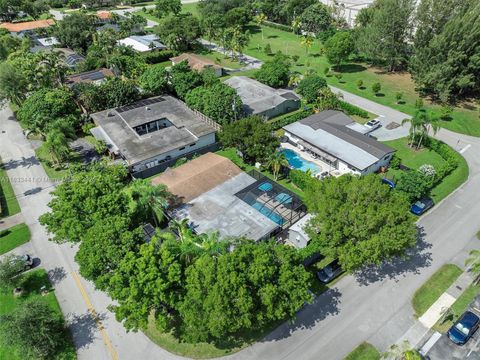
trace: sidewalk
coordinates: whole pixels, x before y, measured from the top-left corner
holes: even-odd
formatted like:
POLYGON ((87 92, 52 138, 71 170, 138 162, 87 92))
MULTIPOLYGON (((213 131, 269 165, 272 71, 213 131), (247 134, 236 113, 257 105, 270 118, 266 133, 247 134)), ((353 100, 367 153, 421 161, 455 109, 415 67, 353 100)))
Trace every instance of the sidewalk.
POLYGON ((22 214, 23 213, 19 213, 2 219, 0 219, 0 231, 7 229, 11 227, 25 222, 25 220, 22 214))
POLYGON ((439 298, 415 323, 397 342, 397 345, 407 341, 412 348, 417 348, 420 344, 425 343, 420 352, 426 353, 435 343, 441 336, 437 331, 432 334, 431 329, 441 318, 445 312, 449 309, 458 298, 473 281, 474 280, 470 272, 466 271, 459 276, 459 277, 439 298), (430 335, 428 340, 426 339, 426 335, 430 335))

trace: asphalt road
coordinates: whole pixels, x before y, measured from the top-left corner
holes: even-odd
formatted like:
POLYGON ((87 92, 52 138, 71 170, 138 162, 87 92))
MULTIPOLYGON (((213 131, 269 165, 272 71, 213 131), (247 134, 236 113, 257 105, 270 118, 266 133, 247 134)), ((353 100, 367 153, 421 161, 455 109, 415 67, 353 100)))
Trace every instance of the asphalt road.
MULTIPOLYGON (((397 262, 372 271, 345 277, 332 289, 318 297, 314 304, 305 308, 293 324, 283 324, 261 341, 229 358, 273 360, 288 359, 341 359, 358 344, 366 340, 382 350, 398 340, 414 322, 410 303, 412 294, 424 281, 444 263, 453 262, 462 265, 470 249, 479 245, 474 236, 479 227, 478 216, 480 212, 480 157, 480 139, 455 134, 442 129, 438 137, 462 151, 470 166, 471 174, 467 183, 418 222, 424 234, 418 249, 412 252, 410 260, 397 262)), ((104 293, 94 290, 92 285, 76 275, 78 271, 74 258, 76 248, 69 245, 57 245, 48 241, 46 233, 37 220, 40 215, 48 210, 49 192, 54 186, 35 157, 32 146, 23 136, 20 128, 9 109, 2 109, 0 113, 0 155, 6 164, 7 171, 22 208, 22 213, 32 231, 32 247, 35 255, 40 258, 42 266, 49 271, 62 309, 69 320, 80 359, 181 359, 152 344, 142 333, 126 333, 122 325, 116 321, 106 307, 112 302, 104 293), (96 319, 91 315, 93 308, 97 315, 96 319)))

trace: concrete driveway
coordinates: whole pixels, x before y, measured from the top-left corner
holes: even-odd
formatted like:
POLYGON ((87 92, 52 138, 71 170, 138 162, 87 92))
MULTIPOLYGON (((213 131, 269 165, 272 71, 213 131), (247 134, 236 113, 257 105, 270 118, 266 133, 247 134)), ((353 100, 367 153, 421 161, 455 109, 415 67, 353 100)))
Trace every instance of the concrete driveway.
POLYGON ((461 346, 455 344, 444 334, 435 344, 432 348, 427 354, 427 359, 432 360, 443 360, 447 359, 452 360, 476 360, 480 359, 480 331, 477 331, 471 339, 465 345, 461 346))

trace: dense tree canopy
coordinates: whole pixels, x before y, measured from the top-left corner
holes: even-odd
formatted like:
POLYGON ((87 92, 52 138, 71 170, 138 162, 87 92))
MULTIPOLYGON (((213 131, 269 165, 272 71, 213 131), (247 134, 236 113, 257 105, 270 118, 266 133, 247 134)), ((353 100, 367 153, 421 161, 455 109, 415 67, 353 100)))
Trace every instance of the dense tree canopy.
POLYGON ((417 14, 418 27, 415 38, 415 55, 411 62, 411 66, 414 80, 420 87, 423 92, 430 94, 444 102, 447 102, 476 94, 480 91, 480 43, 479 39, 480 33, 480 3, 469 0, 450 0, 442 2, 436 2, 424 0, 420 4, 417 14))
POLYGON ((0 20, 5 21, 11 22, 20 16, 20 14, 27 15, 37 20, 40 15, 48 10, 48 4, 44 1, 38 0, 34 1, 24 0, 0 0, 0 20))
POLYGON ((376 0, 372 8, 366 12, 367 16, 363 16, 361 24, 356 30, 356 46, 359 52, 366 56, 369 60, 378 65, 385 65, 389 71, 393 71, 398 70, 405 66, 411 53, 411 48, 410 43, 412 38, 413 26, 413 15, 415 8, 415 0, 376 0))
POLYGON ((333 18, 331 12, 326 5, 319 2, 315 2, 314 4, 309 6, 302 14, 300 17, 301 25, 301 29, 306 32, 312 33, 318 36, 323 32, 329 30, 333 22, 333 18))
POLYGON ((11 64, 7 62, 0 62, 0 99, 2 102, 6 101, 10 101, 18 106, 25 100, 28 89, 28 82, 25 76, 24 76, 11 64))
POLYGON ((218 82, 212 85, 198 87, 187 93, 185 101, 188 106, 201 112, 215 121, 221 124, 226 124, 240 118, 242 107, 242 103, 241 98, 237 95, 236 90, 218 81, 218 82))
POLYGON ((351 33, 347 31, 344 31, 336 33, 327 40, 324 45, 325 49, 325 54, 330 63, 334 65, 338 65, 348 60, 349 57, 353 51, 355 46, 351 33))
POLYGON ((246 161, 250 163, 261 162, 265 162, 277 149, 279 145, 279 140, 273 133, 270 124, 266 123, 263 119, 257 116, 250 116, 233 123, 225 124, 219 134, 222 144, 226 147, 234 147, 241 151, 246 161))
POLYGON ((418 171, 414 170, 402 172, 398 180, 396 189, 403 192, 410 201, 416 200, 427 194, 431 186, 432 186, 433 178, 425 175, 418 171))
POLYGON ((54 34, 62 46, 85 52, 92 43, 93 41, 93 36, 96 32, 96 20, 95 16, 83 13, 84 12, 74 12, 64 18, 63 20, 59 21, 54 29, 54 34))
POLYGON ((141 88, 149 95, 158 95, 162 94, 166 92, 168 88, 168 84, 167 73, 164 66, 160 64, 149 66, 139 78, 138 81, 141 88))
POLYGON ((10 314, 0 316, 0 328, 2 331, 1 343, 7 346, 13 346, 22 354, 23 358, 38 359, 50 359, 55 358, 56 353, 62 350, 62 346, 64 346, 65 333, 64 322, 60 312, 55 311, 42 299, 32 299, 24 301, 20 301, 10 314))
POLYGON ((312 103, 318 98, 320 89, 325 88, 327 84, 326 80, 320 76, 315 74, 311 74, 313 75, 308 75, 303 78, 299 83, 297 88, 297 92, 301 95, 306 102, 312 103))
POLYGON ((196 71, 192 71, 189 66, 187 61, 182 61, 181 63, 177 64, 171 68, 170 72, 170 76, 171 86, 173 91, 180 99, 184 99, 189 91, 199 86, 203 85, 204 81, 202 74, 196 71))
POLYGON ((359 177, 345 175, 339 178, 332 178, 321 181, 315 182, 306 191, 306 204, 313 217, 307 230, 311 240, 308 247, 311 251, 317 251, 331 258, 338 258, 344 269, 349 270, 355 270, 371 264, 378 264, 395 256, 404 255, 407 248, 414 246, 416 242, 416 229, 412 217, 409 213, 409 203, 399 191, 393 191, 387 186, 381 183, 376 175, 370 175, 359 177))
POLYGON ((160 21, 158 26, 155 28, 155 32, 164 43, 170 48, 177 51, 185 51, 191 49, 195 42, 202 35, 200 24, 198 18, 190 14, 181 14, 177 15, 170 15, 160 21))
POLYGON ((158 17, 162 17, 166 16, 170 14, 178 15, 181 12, 182 8, 181 1, 179 0, 156 0, 155 3, 155 11, 158 17))
POLYGON ((285 87, 288 85, 290 77, 290 70, 291 64, 289 59, 285 54, 277 53, 274 58, 265 62, 261 67, 255 74, 255 78, 259 81, 269 86, 276 88, 285 87))

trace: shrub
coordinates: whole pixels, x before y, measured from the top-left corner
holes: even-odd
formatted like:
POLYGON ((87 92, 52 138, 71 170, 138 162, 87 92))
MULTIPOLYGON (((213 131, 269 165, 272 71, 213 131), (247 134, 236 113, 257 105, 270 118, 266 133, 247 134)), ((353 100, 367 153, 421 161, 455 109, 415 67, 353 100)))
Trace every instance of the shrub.
POLYGON ((358 89, 359 88, 362 88, 363 86, 363 80, 359 79, 356 84, 357 84, 358 89))
POLYGON ((365 119, 367 119, 369 116, 368 112, 342 100, 339 100, 339 104, 341 109, 348 115, 352 116, 353 115, 359 116, 365 119))
POLYGON ((297 91, 308 103, 313 103, 317 99, 319 90, 327 86, 326 80, 318 75, 313 75, 305 76, 300 82, 298 86, 297 91))
POLYGON ((330 72, 330 68, 328 67, 327 66, 324 70, 324 75, 328 76, 329 72, 330 72))
POLYGON ((401 102, 399 101, 401 101, 403 97, 403 93, 402 92, 398 92, 397 94, 396 92, 396 96, 397 104, 401 102))
POLYGON ((417 98, 415 102, 415 106, 418 110, 419 109, 423 108, 424 104, 423 100, 421 98, 417 98))
POLYGON ((372 91, 375 93, 373 94, 378 94, 381 90, 381 84, 378 82, 377 82, 372 85, 372 91))
POLYGON ((310 182, 314 180, 310 174, 300 170, 294 169, 293 169, 289 171, 289 175, 288 176, 292 183, 302 190, 305 190, 310 182))
POLYGON ((399 169, 401 164, 401 159, 395 154, 394 154, 390 162, 390 168, 394 169, 395 170, 399 169))
POLYGON ((272 51, 271 46, 269 43, 267 43, 264 48, 264 53, 267 55, 272 55, 272 51))
POLYGON ((144 59, 147 64, 155 64, 166 61, 171 60, 169 59, 178 55, 178 53, 177 52, 170 50, 162 50, 164 51, 160 51, 148 52, 143 55, 144 59))
POLYGON ((313 114, 313 110, 312 108, 308 108, 308 109, 298 112, 281 117, 271 123, 272 129, 273 130, 277 130, 285 126, 300 120, 309 116, 313 114))

